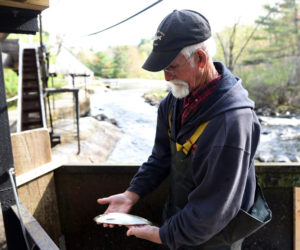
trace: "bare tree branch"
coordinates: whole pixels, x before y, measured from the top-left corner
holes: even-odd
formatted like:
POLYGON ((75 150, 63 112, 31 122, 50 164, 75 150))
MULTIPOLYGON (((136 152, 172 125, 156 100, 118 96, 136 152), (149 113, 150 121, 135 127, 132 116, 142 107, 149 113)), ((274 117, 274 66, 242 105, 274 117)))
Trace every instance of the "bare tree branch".
POLYGON ((235 43, 236 32, 237 26, 239 22, 238 20, 234 25, 232 31, 229 41, 229 58, 228 67, 232 72, 234 68, 233 57, 233 51, 235 43))
POLYGON ((225 46, 221 37, 218 33, 216 33, 217 39, 218 39, 222 49, 224 57, 225 65, 228 65, 228 57, 225 46))

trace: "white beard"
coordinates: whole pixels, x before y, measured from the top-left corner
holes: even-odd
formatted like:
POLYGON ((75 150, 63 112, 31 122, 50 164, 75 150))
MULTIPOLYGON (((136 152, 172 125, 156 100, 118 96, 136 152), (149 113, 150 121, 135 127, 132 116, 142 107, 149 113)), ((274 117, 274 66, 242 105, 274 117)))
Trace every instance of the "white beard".
POLYGON ((186 97, 189 93, 189 85, 184 81, 176 79, 172 80, 170 80, 171 89, 173 96, 180 99, 186 97))

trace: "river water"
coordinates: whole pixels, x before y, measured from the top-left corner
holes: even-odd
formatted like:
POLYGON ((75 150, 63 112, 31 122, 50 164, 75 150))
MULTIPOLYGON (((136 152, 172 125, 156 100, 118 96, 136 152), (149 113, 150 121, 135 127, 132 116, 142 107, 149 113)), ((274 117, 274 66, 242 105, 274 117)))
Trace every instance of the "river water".
POLYGON ((147 104, 142 96, 143 92, 140 90, 116 90, 91 96, 91 115, 104 114, 109 118, 115 119, 123 133, 114 150, 106 162, 110 163, 139 164, 145 161, 151 152, 152 146, 154 141, 156 117, 157 107, 147 104))
MULTIPOLYGON (((154 141, 157 112, 157 107, 149 105, 142 96, 146 89, 139 88, 133 89, 113 90, 108 92, 91 95, 91 115, 103 114, 110 118, 115 119, 123 133, 114 150, 108 159, 106 163, 131 164, 140 164, 146 161, 151 152, 154 141)), ((260 117, 262 128, 261 141, 258 149, 256 158, 261 161, 268 162, 275 161, 279 162, 300 161, 300 118, 290 118, 292 119, 282 118, 260 117)))

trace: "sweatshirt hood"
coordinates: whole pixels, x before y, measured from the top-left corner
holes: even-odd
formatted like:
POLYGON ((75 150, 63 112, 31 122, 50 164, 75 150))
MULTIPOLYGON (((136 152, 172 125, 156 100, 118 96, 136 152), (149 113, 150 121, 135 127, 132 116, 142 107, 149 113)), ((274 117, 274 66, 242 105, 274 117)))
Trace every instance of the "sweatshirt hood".
POLYGON ((219 74, 222 75, 217 87, 216 87, 212 93, 203 104, 201 108, 199 108, 195 114, 187 119, 184 126, 188 131, 190 128, 190 126, 194 126, 195 122, 199 124, 212 119, 216 116, 233 109, 254 108, 254 102, 248 98, 248 91, 242 87, 242 80, 232 74, 222 63, 218 62, 213 62, 219 74))

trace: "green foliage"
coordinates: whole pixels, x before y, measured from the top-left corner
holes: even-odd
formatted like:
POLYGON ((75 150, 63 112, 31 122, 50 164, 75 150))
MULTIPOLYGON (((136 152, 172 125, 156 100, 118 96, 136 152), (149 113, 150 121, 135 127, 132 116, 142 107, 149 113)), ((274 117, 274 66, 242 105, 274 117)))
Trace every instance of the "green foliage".
MULTIPOLYGON (((28 44, 32 44, 32 43, 36 44, 40 43, 40 34, 38 33, 34 34, 36 35, 21 34, 17 34, 11 33, 13 34, 8 34, 10 35, 6 38, 9 39, 17 39, 21 41, 23 43, 28 44)), ((45 32, 45 30, 42 34, 43 43, 49 45, 49 40, 50 36, 49 32, 45 32)))
POLYGON ((286 57, 291 56, 300 56, 300 30, 299 3, 295 0, 282 0, 280 3, 276 3, 272 6, 264 6, 267 11, 273 10, 272 14, 264 19, 260 18, 256 21, 261 24, 264 31, 266 35, 265 37, 266 43, 264 54, 272 58, 286 57))
POLYGON ((257 39, 256 41, 252 40, 257 30, 257 26, 247 25, 239 25, 239 23, 235 23, 232 27, 228 27, 224 28, 221 32, 216 34, 217 45, 217 51, 216 58, 224 62, 229 69, 234 72, 236 66, 244 60, 251 56, 250 49, 254 50, 259 48, 261 42, 257 39))
POLYGON ((261 108, 264 107, 273 108, 285 106, 292 107, 300 107, 300 33, 300 28, 299 3, 294 0, 281 0, 281 2, 276 4, 265 6, 266 14, 258 19, 255 27, 236 25, 232 27, 224 29, 219 35, 218 42, 217 58, 223 61, 234 70, 234 73, 242 78, 244 86, 249 90, 250 97, 256 102, 256 106, 261 108), (249 41, 243 52, 238 60, 234 61, 239 50, 256 26, 256 31, 249 41))
POLYGON ((294 103, 292 99, 297 98, 296 92, 292 95, 292 88, 287 87, 286 85, 293 70, 293 65, 287 62, 283 63, 283 61, 279 59, 273 60, 268 63, 262 63, 254 65, 247 65, 249 66, 242 65, 237 68, 236 72, 243 80, 244 86, 249 90, 250 96, 256 103, 256 107, 261 108, 270 107, 268 108, 276 109, 277 106, 284 104, 290 103, 294 103))
POLYGON ((95 59, 93 60, 89 60, 87 61, 87 65, 95 74, 95 76, 99 76, 105 78, 112 78, 113 76, 113 72, 112 61, 108 54, 103 52, 98 52, 96 53, 95 54, 95 59))
POLYGON ((68 83, 64 80, 63 79, 63 75, 59 74, 57 76, 52 78, 53 77, 49 77, 48 82, 48 87, 55 88, 60 88, 66 86, 68 83))
POLYGON ((152 50, 152 40, 144 39, 142 39, 138 46, 139 53, 140 53, 143 60, 147 60, 146 59, 151 52, 152 50))
POLYGON ((242 64, 245 65, 255 65, 266 62, 266 58, 264 57, 257 58, 259 57, 252 59, 247 59, 243 60, 242 64))
POLYGON ((150 53, 152 49, 152 40, 142 39, 140 43, 137 47, 131 46, 122 46, 112 47, 105 51, 101 51, 95 52, 91 50, 87 51, 80 51, 76 56, 84 63, 94 72, 95 76, 105 78, 133 78, 158 79, 165 79, 162 72, 155 73, 144 70, 141 67, 146 59, 150 53))
POLYGON ((127 78, 128 76, 128 71, 129 67, 128 60, 128 55, 129 47, 127 46, 119 46, 114 48, 113 49, 113 53, 114 55, 112 63, 113 65, 113 70, 112 77, 115 78, 127 78))
POLYGON ((144 94, 143 97, 144 97, 146 101, 153 105, 158 105, 164 97, 166 97, 168 93, 168 91, 160 90, 153 90, 151 91, 150 91, 144 94))
POLYGON ((148 94, 154 96, 155 98, 162 99, 170 92, 162 90, 161 90, 157 89, 159 90, 155 90, 148 92, 148 94))
MULTIPOLYGON (((5 85, 6 97, 9 98, 16 96, 18 93, 18 76, 13 70, 4 68, 4 77, 5 85)), ((15 109, 17 106, 17 100, 16 100, 8 103, 8 108, 11 109, 15 109)))
POLYGON ((4 74, 5 86, 6 94, 7 98, 9 98, 17 95, 18 91, 18 76, 13 70, 9 69, 4 69, 4 74))

